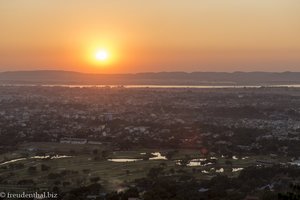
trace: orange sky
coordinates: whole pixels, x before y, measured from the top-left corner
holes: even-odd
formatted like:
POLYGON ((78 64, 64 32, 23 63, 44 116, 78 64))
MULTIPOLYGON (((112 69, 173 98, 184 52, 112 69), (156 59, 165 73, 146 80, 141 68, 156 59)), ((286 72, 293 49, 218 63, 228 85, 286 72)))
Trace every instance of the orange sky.
POLYGON ((149 1, 133 0, 64 0, 0 0, 0 71, 14 70, 55 69, 97 73, 131 73, 151 71, 293 71, 300 71, 300 0, 167 0, 153 0, 149 1), (110 56, 107 63, 97 62, 94 57, 98 49, 106 49, 110 56))

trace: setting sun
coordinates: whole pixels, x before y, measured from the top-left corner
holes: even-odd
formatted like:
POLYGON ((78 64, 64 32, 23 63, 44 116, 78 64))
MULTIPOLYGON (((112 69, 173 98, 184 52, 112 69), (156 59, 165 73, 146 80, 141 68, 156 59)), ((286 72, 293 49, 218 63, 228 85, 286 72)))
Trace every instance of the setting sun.
POLYGON ((114 64, 118 61, 119 57, 117 57, 117 52, 115 48, 114 49, 112 43, 108 42, 101 42, 102 44, 98 44, 101 43, 96 41, 98 40, 93 40, 89 45, 89 42, 86 43, 87 48, 82 53, 86 62, 91 68, 93 70, 104 70, 111 70, 114 66, 114 64))
POLYGON ((105 50, 99 50, 101 51, 97 51, 95 55, 96 60, 103 61, 107 60, 109 56, 107 51, 105 50))
POLYGON ((101 35, 102 36, 85 35, 85 38, 89 38, 87 39, 82 38, 81 51, 78 52, 78 54, 83 56, 80 59, 86 67, 86 70, 92 72, 111 73, 118 69, 118 65, 122 60, 121 52, 124 52, 121 48, 122 43, 116 38, 112 38, 101 35))

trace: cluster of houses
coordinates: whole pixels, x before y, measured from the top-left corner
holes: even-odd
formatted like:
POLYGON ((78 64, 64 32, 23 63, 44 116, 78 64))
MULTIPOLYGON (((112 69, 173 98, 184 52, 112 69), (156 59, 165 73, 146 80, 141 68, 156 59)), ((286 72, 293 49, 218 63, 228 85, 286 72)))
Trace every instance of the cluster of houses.
POLYGON ((267 95, 257 89, 230 89, 226 90, 208 89, 149 89, 103 88, 84 88, 34 87, 23 88, 17 87, 11 87, 8 89, 0 88, 0 105, 2 109, 0 113, 0 136, 9 135, 12 142, 14 138, 19 142, 30 141, 52 141, 73 144, 99 144, 106 141, 117 142, 124 139, 138 143, 146 139, 155 143, 164 145, 170 143, 179 144, 183 147, 198 147, 209 141, 211 145, 235 145, 241 150, 248 151, 259 147, 260 140, 272 140, 296 142, 300 141, 300 120, 295 116, 300 115, 300 97, 295 96, 290 105, 284 104, 290 99, 285 90, 284 95, 279 95, 277 90, 273 95, 271 88, 267 95), (234 132, 218 129, 211 131, 206 131, 200 128, 203 124, 216 127, 260 129, 269 130, 256 138, 253 144, 248 145, 232 143, 231 138, 236 136, 234 132), (245 115, 241 118, 235 118, 234 113, 245 106, 258 110, 262 110, 264 118, 257 118, 245 115), (227 115, 215 111, 221 108, 226 111, 227 115), (276 105, 281 105, 280 110, 276 110, 276 105))

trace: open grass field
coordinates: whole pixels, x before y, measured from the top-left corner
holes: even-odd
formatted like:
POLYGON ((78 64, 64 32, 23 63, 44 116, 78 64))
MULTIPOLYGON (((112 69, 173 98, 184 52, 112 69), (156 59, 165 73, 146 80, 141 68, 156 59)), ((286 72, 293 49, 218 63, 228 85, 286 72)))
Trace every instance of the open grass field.
POLYGON ((91 183, 91 178, 99 177, 102 184, 108 190, 118 190, 124 187, 123 183, 147 176, 149 169, 160 166, 164 167, 167 173, 172 169, 177 173, 182 173, 182 171, 193 174, 193 176, 199 179, 208 179, 219 172, 231 176, 237 176, 239 172, 232 172, 232 168, 244 168, 248 166, 257 165, 257 160, 263 160, 276 163, 283 162, 287 162, 289 158, 281 158, 271 159, 270 156, 255 156, 232 158, 217 157, 216 163, 205 166, 181 166, 177 164, 178 160, 184 159, 187 154, 192 158, 200 158, 200 153, 196 150, 180 150, 169 160, 141 160, 134 162, 116 162, 108 161, 107 158, 112 159, 141 159, 144 153, 160 152, 163 156, 170 150, 148 149, 138 149, 130 151, 113 151, 108 146, 96 145, 79 145, 52 143, 28 143, 20 146, 17 151, 9 154, 0 155, 1 164, 2 162, 20 158, 26 159, 10 163, 0 165, 0 177, 8 182, 6 184, 16 184, 22 180, 32 180, 41 187, 52 187, 56 185, 67 189, 73 187, 85 185, 91 183), (41 153, 45 154, 73 156, 72 157, 58 158, 54 159, 48 158, 44 159, 40 158, 31 158, 41 153), (104 149, 109 152, 106 158, 101 157, 101 153, 104 149), (42 165, 48 166, 50 168, 46 170, 40 169, 42 165), (22 164, 22 167, 14 167, 15 164, 22 164), (223 168, 222 172, 215 171, 223 168), (29 170, 30 166, 36 169, 29 170), (97 152, 92 152, 97 148, 97 152))

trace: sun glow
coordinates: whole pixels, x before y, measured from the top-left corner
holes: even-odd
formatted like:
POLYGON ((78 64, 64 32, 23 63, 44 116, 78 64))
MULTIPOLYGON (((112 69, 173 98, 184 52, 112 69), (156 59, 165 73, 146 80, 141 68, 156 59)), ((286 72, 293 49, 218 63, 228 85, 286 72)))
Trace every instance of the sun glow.
POLYGON ((95 56, 96 60, 100 61, 104 61, 108 59, 109 57, 109 55, 107 51, 105 50, 100 50, 96 52, 95 56))
POLYGON ((97 39, 95 36, 91 35, 85 35, 85 37, 81 39, 80 50, 81 48, 81 53, 82 57, 82 61, 84 61, 88 70, 94 72, 103 72, 107 73, 114 72, 118 66, 120 62, 121 57, 120 56, 121 49, 120 48, 120 44, 119 40, 115 39, 111 39, 107 37, 102 36, 102 39, 97 39))
POLYGON ((86 52, 88 62, 93 66, 97 68, 101 67, 103 69, 104 66, 105 68, 112 65, 115 61, 115 52, 113 52, 111 48, 106 48, 102 47, 100 48, 95 47, 86 52))

